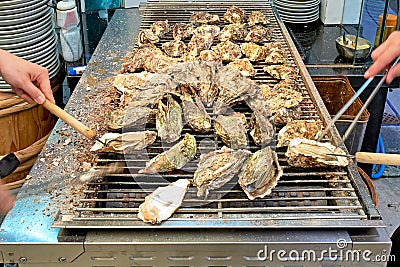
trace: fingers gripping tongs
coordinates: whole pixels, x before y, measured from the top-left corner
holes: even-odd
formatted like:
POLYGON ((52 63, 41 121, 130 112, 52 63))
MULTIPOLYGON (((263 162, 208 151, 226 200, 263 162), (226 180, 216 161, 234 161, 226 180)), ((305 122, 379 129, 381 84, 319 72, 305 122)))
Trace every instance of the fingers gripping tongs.
MULTIPOLYGON (((366 101, 342 137, 343 142, 347 139, 357 123, 360 117, 372 101, 375 96, 383 84, 387 76, 388 68, 383 76, 366 101)), ((319 135, 317 141, 320 141, 326 134, 334 125, 335 123, 340 117, 363 92, 367 87, 373 79, 373 77, 367 80, 356 93, 338 112, 323 131, 321 135, 319 135)), ((399 56, 394 62, 391 67, 395 66, 400 60, 399 56)))

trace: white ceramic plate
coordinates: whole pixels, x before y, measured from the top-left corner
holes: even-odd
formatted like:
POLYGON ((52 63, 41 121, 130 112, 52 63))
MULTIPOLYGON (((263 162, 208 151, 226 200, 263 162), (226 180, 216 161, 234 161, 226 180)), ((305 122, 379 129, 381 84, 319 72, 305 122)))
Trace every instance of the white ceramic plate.
MULTIPOLYGON (((6 9, 19 8, 23 6, 27 6, 32 4, 32 1, 28 0, 2 0, 1 3, 0 8, 2 9, 6 9)), ((51 4, 49 0, 38 0, 42 2, 51 4)), ((35 1, 39 1, 37 0, 32 0, 35 1)))
POLYGON ((44 6, 42 10, 41 8, 40 11, 34 10, 30 12, 32 13, 28 16, 25 16, 17 18, 11 19, 4 19, 1 15, 0 18, 0 27, 4 26, 13 25, 19 25, 22 23, 30 22, 31 21, 37 18, 41 18, 49 11, 47 10, 51 8, 50 7, 44 6))
POLYGON ((29 36, 30 38, 26 41, 15 44, 9 44, 3 45, 5 44, 0 44, 0 48, 8 51, 13 50, 20 48, 29 48, 38 43, 47 39, 50 33, 54 32, 54 28, 53 30, 52 27, 48 27, 41 35, 34 37, 29 36))
POLYGON ((298 16, 298 15, 303 16, 310 16, 314 15, 319 14, 319 7, 317 6, 318 7, 307 10, 295 12, 291 11, 287 11, 283 9, 280 9, 278 10, 279 14, 289 15, 298 16))
POLYGON ((1 26, 0 29, 0 34, 3 35, 8 35, 6 34, 12 35, 23 34, 26 32, 31 31, 43 25, 48 23, 49 20, 53 20, 53 11, 50 9, 47 14, 44 15, 44 16, 30 22, 18 25, 6 26, 1 26))
POLYGON ((290 1, 280 0, 274 0, 275 5, 278 7, 289 7, 293 8, 302 9, 309 7, 313 7, 320 4, 320 0, 314 0, 302 3, 290 1))
MULTIPOLYGON (((39 0, 32 0, 30 1, 25 1, 29 4, 27 5, 18 6, 12 5, 13 6, 8 6, 8 8, 1 7, 0 10, 0 16, 4 16, 14 14, 20 14, 24 12, 28 12, 28 11, 36 9, 42 6, 45 6, 47 1, 39 0)), ((3 3, 2 1, 1 6, 3 3)))
POLYGON ((313 22, 319 19, 319 15, 317 16, 306 19, 299 19, 295 20, 297 19, 286 18, 282 18, 283 21, 291 23, 308 23, 313 22))
POLYGON ((52 21, 48 21, 48 23, 30 32, 26 32, 24 35, 17 36, 9 35, 4 36, 0 35, 0 45, 17 44, 21 44, 26 43, 35 38, 41 36, 46 35, 46 31, 47 32, 51 31, 54 27, 54 25, 52 21))
POLYGON ((50 31, 52 32, 48 32, 44 39, 30 46, 27 46, 19 48, 14 48, 8 49, 6 50, 14 54, 21 56, 36 52, 43 48, 45 46, 49 44, 49 42, 53 42, 56 37, 56 34, 54 30, 50 31))

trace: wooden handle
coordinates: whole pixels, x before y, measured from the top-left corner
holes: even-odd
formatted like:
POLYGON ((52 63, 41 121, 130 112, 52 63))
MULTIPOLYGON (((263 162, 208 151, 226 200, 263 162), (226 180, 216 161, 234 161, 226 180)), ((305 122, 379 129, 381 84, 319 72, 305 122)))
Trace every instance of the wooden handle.
POLYGON ((72 127, 77 131, 85 136, 90 139, 94 138, 95 136, 95 132, 80 122, 68 113, 46 99, 44 103, 43 102, 43 106, 53 114, 60 118, 61 119, 66 123, 72 127))
POLYGON ((355 157, 357 161, 362 163, 377 164, 383 164, 387 165, 400 166, 400 154, 388 154, 378 153, 360 152, 355 153, 355 157))

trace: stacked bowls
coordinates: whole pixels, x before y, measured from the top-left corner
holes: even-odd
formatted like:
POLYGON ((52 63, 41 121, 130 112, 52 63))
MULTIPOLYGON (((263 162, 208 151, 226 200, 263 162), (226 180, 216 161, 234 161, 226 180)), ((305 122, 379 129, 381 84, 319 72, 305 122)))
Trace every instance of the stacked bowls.
MULTIPOLYGON (((47 0, 7 0, 0 3, 0 48, 22 58, 38 64, 48 69, 49 73, 50 79, 54 77, 58 73, 60 66, 59 55, 57 45, 57 36, 55 31, 54 14, 53 8, 50 7, 51 2, 47 0)), ((0 91, 11 91, 11 86, 0 78, 0 91)))
POLYGON ((275 6, 281 18, 284 22, 293 23, 301 23, 303 24, 313 22, 319 19, 319 8, 320 0, 274 0, 275 6))

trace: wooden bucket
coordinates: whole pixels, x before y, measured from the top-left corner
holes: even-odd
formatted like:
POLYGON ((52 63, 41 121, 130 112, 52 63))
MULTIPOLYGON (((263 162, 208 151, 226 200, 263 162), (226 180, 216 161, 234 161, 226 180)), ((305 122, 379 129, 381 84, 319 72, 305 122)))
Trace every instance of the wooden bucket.
MULTIPOLYGON (((37 104, 30 104, 13 93, 0 92, 0 128, 2 132, 0 136, 0 158, 5 155, 11 152, 16 152, 17 155, 23 155, 20 166, 10 175, 1 180, 10 188, 22 186, 25 178, 34 164, 39 153, 42 149, 50 133, 54 126, 56 119, 51 113, 42 106, 37 104)), ((58 75, 51 80, 51 85, 54 93, 62 87, 62 75, 58 75)))

